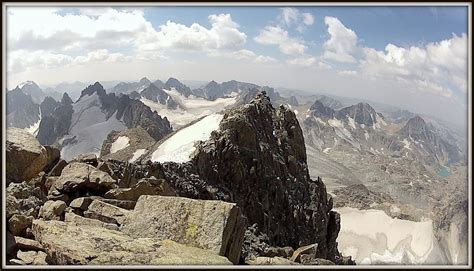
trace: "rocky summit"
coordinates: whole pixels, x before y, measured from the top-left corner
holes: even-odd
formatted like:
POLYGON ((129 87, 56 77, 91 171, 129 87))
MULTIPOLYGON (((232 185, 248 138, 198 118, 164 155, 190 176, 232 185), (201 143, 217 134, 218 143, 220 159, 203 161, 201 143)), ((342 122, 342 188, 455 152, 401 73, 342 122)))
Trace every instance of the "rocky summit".
POLYGON ((268 236, 269 246, 291 246, 295 248, 313 243, 318 243, 317 256, 335 261, 339 260, 335 239, 339 228, 338 214, 332 211, 332 201, 328 196, 324 185, 320 179, 313 180, 309 179, 303 135, 294 113, 283 106, 278 109, 274 109, 268 96, 263 91, 248 104, 226 113, 220 125, 220 129, 213 134, 210 140, 198 146, 198 152, 193 162, 197 168, 198 174, 228 194, 229 198, 240 206, 251 224, 256 224, 260 232, 268 236))
MULTIPOLYGON (((7 140, 7 162, 6 214, 8 227, 7 236, 7 263, 19 265, 73 264, 90 265, 230 265, 234 264, 267 265, 313 265, 354 264, 350 257, 342 257, 338 250, 336 240, 340 227, 340 217, 332 208, 332 201, 320 177, 313 180, 309 177, 303 134, 295 114, 284 106, 275 109, 265 92, 261 92, 247 104, 224 111, 217 130, 212 132, 210 139, 198 142, 190 160, 182 163, 170 162, 151 162, 145 155, 130 162, 131 148, 139 148, 142 143, 150 146, 156 138, 145 127, 111 133, 103 145, 101 157, 84 153, 66 161, 60 155, 59 149, 52 146, 43 146, 32 136, 17 129, 9 129, 7 140)), ((78 100, 98 94, 102 108, 115 108, 114 104, 106 101, 115 95, 106 95, 98 85, 91 85, 78 100)), ((116 110, 125 120, 136 121, 134 113, 119 106, 116 110)), ((120 97, 118 103, 124 102, 133 107, 133 102, 120 97)), ((64 99, 59 103, 66 107, 72 104, 64 99)))

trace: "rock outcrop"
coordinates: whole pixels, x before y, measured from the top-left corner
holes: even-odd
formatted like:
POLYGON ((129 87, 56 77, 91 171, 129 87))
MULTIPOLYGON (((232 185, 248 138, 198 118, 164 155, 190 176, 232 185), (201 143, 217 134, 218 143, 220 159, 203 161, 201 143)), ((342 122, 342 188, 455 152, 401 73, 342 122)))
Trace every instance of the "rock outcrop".
POLYGON ((136 128, 128 129, 121 131, 112 131, 103 142, 100 155, 104 160, 110 159, 111 160, 116 160, 134 162, 140 158, 145 152, 147 148, 151 147, 152 145, 156 143, 155 139, 149 135, 147 131, 141 127, 136 128), (115 147, 113 150, 112 146, 116 143, 119 138, 122 140, 126 140, 127 142, 126 146, 117 150, 115 147))
POLYGON ((236 202, 242 209, 251 224, 257 224, 259 230, 268 236, 268 242, 274 246, 291 246, 295 248, 306 244, 318 243, 317 256, 337 262, 339 257, 335 240, 339 230, 339 215, 332 211, 332 202, 328 197, 325 186, 320 179, 311 180, 308 173, 304 141, 301 129, 294 113, 283 106, 276 111, 264 91, 248 104, 227 112, 221 122, 219 131, 213 132, 210 140, 198 145, 194 161, 199 175, 209 183, 228 193, 231 201, 236 202))
POLYGON ((49 116, 53 113, 55 108, 58 106, 58 102, 53 98, 49 96, 46 96, 40 105, 41 112, 41 116, 42 118, 48 116, 49 116))
POLYGON ((7 181, 7 185, 10 181, 17 182, 26 181, 38 175, 42 171, 49 166, 51 166, 56 162, 58 153, 54 154, 51 152, 54 152, 53 148, 49 148, 50 151, 46 148, 40 145, 37 139, 32 135, 22 129, 14 128, 10 128, 7 130, 6 151, 6 159, 7 181))
POLYGON ((65 92, 61 100, 52 111, 49 115, 42 117, 39 128, 38 132, 37 137, 39 141, 42 145, 50 145, 54 144, 57 139, 67 134, 68 131, 71 124, 71 120, 73 112, 72 101, 68 94, 65 92))

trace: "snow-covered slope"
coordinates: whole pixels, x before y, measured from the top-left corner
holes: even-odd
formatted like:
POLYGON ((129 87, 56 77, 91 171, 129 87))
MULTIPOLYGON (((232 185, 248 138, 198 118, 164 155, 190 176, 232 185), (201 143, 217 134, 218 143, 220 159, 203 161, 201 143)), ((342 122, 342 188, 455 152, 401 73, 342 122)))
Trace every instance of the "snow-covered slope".
POLYGON ((116 141, 112 143, 111 150, 110 148, 110 153, 116 153, 116 152, 121 150, 124 149, 130 145, 129 143, 130 139, 128 137, 124 136, 119 136, 116 141))
POLYGON ((99 155, 103 141, 112 130, 120 131, 127 128, 123 122, 117 120, 115 114, 107 119, 105 114, 101 108, 101 101, 96 92, 91 95, 86 95, 80 98, 77 102, 73 104, 73 112, 69 134, 64 137, 58 142, 64 146, 61 150, 61 156, 67 161, 83 153, 94 153, 99 155))
POLYGON ((151 155, 151 160, 154 162, 175 162, 180 163, 190 161, 192 155, 195 149, 195 143, 199 141, 204 141, 210 138, 212 131, 217 130, 223 117, 223 114, 212 114, 207 116, 193 124, 180 130, 162 143, 158 147, 151 155))
POLYGON ((224 98, 219 98, 213 101, 207 100, 203 98, 192 95, 186 97, 174 89, 169 90, 163 89, 173 100, 179 104, 178 109, 170 109, 165 105, 146 99, 142 97, 141 101, 155 111, 160 115, 167 118, 175 129, 183 126, 201 117, 218 112, 233 104, 237 101, 237 97, 236 93, 230 97, 224 98))
POLYGON ((38 133, 39 128, 42 116, 41 113, 41 108, 39 108, 39 117, 38 121, 34 123, 30 126, 26 128, 24 128, 24 130, 33 135, 36 137, 36 136, 38 133))
POLYGON ((435 238, 433 232, 432 221, 428 220, 420 222, 399 219, 390 217, 381 210, 360 210, 347 207, 336 209, 341 215, 341 229, 337 239, 338 243, 338 247, 342 254, 352 256, 359 265, 375 264, 442 264, 444 260, 441 255, 435 238))

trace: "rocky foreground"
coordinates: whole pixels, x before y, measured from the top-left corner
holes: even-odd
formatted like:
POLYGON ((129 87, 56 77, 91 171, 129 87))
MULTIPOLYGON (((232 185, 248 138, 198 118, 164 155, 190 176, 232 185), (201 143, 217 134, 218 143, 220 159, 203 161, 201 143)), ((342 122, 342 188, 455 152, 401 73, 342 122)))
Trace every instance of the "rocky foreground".
POLYGON ((320 178, 313 180, 309 178, 303 135, 294 113, 284 107, 274 109, 265 93, 261 93, 248 104, 226 112, 218 130, 212 133, 211 139, 198 145, 193 159, 186 163, 153 163, 144 158, 134 163, 84 154, 68 162, 61 159, 59 150, 51 146, 42 146, 34 137, 20 129, 12 128, 7 131, 7 164, 6 213, 8 229, 7 234, 7 258, 9 264, 32 265, 60 264, 91 264, 191 265, 274 264, 281 265, 304 264, 314 265, 329 264, 354 264, 350 257, 342 257, 337 248, 336 240, 340 227, 339 214, 332 210, 332 200, 320 178))

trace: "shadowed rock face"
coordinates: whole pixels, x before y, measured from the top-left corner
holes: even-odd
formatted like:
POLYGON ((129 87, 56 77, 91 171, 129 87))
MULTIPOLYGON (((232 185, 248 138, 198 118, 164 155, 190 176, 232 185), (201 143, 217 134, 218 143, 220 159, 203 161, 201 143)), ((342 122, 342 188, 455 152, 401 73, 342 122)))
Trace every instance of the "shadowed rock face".
POLYGON ((71 124, 71 120, 73 112, 72 101, 68 94, 64 92, 61 102, 57 104, 53 111, 48 115, 43 117, 40 123, 37 138, 42 145, 51 145, 59 138, 67 133, 71 124))
POLYGON ((6 92, 6 99, 7 127, 11 127, 26 128, 36 123, 39 119, 39 106, 33 102, 33 100, 30 95, 24 93, 21 89, 17 87, 13 90, 6 92))
POLYGON ((169 89, 173 88, 180 93, 186 97, 187 97, 192 94, 191 89, 187 86, 182 83, 178 80, 174 78, 169 78, 165 84, 164 87, 165 89, 169 89))
POLYGON ((47 96, 40 105, 41 112, 41 116, 43 117, 51 115, 58 104, 58 102, 53 98, 49 96, 47 96))
POLYGON ((174 101, 172 97, 166 93, 163 89, 158 87, 155 84, 151 84, 141 92, 141 96, 147 99, 167 106, 167 108, 172 109, 176 109, 179 105, 174 101))
POLYGON ((358 103, 358 104, 343 108, 337 112, 337 118, 340 119, 345 117, 349 117, 353 118, 356 123, 363 124, 370 127, 377 121, 376 118, 377 113, 376 112, 369 104, 365 103, 358 103))
POLYGON ((338 253, 335 242, 339 229, 339 215, 331 211, 332 201, 328 200, 325 187, 320 179, 310 180, 306 162, 306 153, 302 132, 294 113, 282 106, 276 111, 263 91, 249 104, 226 113, 218 131, 214 132, 210 140, 198 145, 194 161, 198 174, 208 182, 224 191, 228 191, 231 200, 243 209, 244 214, 248 217, 249 224, 257 224, 260 231, 268 235, 271 245, 282 246, 289 245, 296 248, 302 245, 318 243, 317 256, 334 260, 338 253))
POLYGON ((325 106, 321 101, 317 100, 310 108, 311 111, 314 116, 319 117, 322 119, 330 119, 334 117, 335 113, 335 111, 329 107, 325 106))
POLYGON ((408 120, 404 127, 398 132, 399 138, 409 138, 423 142, 426 146, 425 152, 426 160, 431 162, 450 163, 455 163, 461 161, 461 156, 459 148, 456 145, 446 141, 440 135, 435 132, 433 127, 425 122, 420 116, 417 115, 408 120))

